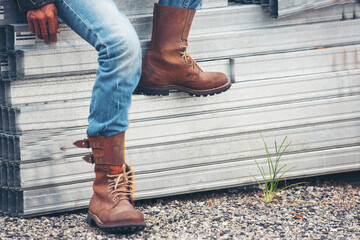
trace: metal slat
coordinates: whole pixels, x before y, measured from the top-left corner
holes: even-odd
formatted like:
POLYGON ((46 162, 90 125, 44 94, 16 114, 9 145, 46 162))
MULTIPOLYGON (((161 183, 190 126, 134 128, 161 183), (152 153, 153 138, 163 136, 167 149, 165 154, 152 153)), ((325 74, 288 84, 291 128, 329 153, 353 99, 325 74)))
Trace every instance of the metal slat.
MULTIPOLYGON (((148 174, 141 176, 136 174, 136 199, 141 199, 193 192, 250 184, 256 184, 249 173, 253 173, 256 177, 258 172, 252 159, 245 161, 236 161, 229 163, 195 167, 188 169, 180 169, 157 173, 148 174)), ((81 208, 86 208, 92 193, 92 182, 86 182, 40 189, 28 190, 23 192, 24 198, 24 211, 22 215, 27 216, 59 211, 70 210, 81 208)), ((353 147, 312 152, 287 155, 284 158, 289 167, 297 165, 298 167, 288 174, 288 178, 303 176, 311 176, 323 173, 339 172, 352 170, 360 168, 360 163, 357 161, 360 156, 360 150, 358 146, 353 147)), ((257 159, 262 163, 266 159, 257 159)), ((271 134, 269 133, 264 137, 269 138, 271 134)), ((262 145, 261 140, 258 139, 258 143, 262 145)))
MULTIPOLYGON (((264 151, 262 147, 256 147, 259 136, 257 132, 252 130, 254 126, 249 126, 243 127, 244 131, 240 132, 239 131, 240 127, 231 129, 239 132, 233 135, 219 135, 201 139, 189 139, 186 143, 182 142, 170 142, 166 144, 154 146, 143 146, 143 148, 133 149, 131 148, 127 150, 127 160, 134 168, 139 175, 155 171, 163 172, 170 169, 191 168, 198 166, 204 166, 221 162, 231 162, 235 159, 242 161, 247 159, 251 159, 251 155, 258 156, 262 155, 264 151), (154 159, 150 165, 147 159, 154 159)), ((357 135, 359 120, 348 121, 343 123, 320 123, 307 126, 287 126, 286 131, 289 136, 295 141, 291 148, 293 152, 314 151, 321 149, 338 148, 342 146, 358 145, 360 139, 357 135), (333 129, 338 135, 334 135, 330 134, 333 129), (305 139, 311 135, 311 139, 305 139), (344 135, 348 133, 348 138, 344 135), (300 130, 304 132, 298 132, 300 130)), ((62 159, 64 160, 24 164, 20 164, 21 181, 20 186, 22 189, 38 187, 55 184, 59 185, 88 180, 93 178, 93 166, 87 164, 81 160, 81 156, 75 157, 62 159)), ((267 131, 272 128, 264 128, 263 131, 267 131)))
MULTIPOLYGON (((90 98, 92 87, 96 78, 96 74, 81 74, 83 75, 68 76, 34 79, 27 81, 16 81, 8 83, 6 101, 14 107, 20 105, 27 105, 35 103, 47 103, 53 101, 62 101, 62 100, 90 98)), ((222 60, 202 62, 198 62, 198 63, 204 71, 218 71, 223 72, 230 77, 230 64, 228 59, 222 60)))
POLYGON ((354 44, 359 42, 359 38, 353 29, 358 29, 359 20, 349 20, 345 21, 330 22, 314 24, 262 29, 237 32, 222 33, 218 33, 210 35, 205 35, 193 36, 190 40, 191 44, 188 51, 197 59, 208 59, 222 57, 227 57, 237 55, 251 55, 275 53, 290 51, 298 51, 302 50, 313 49, 317 46, 329 46, 354 44), (346 35, 346 40, 343 39, 346 35), (272 36, 278 36, 276 38, 272 36))
MULTIPOLYGON (((297 15, 291 18, 278 19, 278 20, 268 18, 267 14, 259 8, 251 5, 247 6, 242 6, 232 5, 234 6, 223 8, 209 9, 198 11, 193 23, 191 33, 196 34, 214 32, 214 25, 223 32, 226 31, 281 26, 293 24, 300 24, 323 21, 337 20, 341 20, 343 16, 343 6, 335 6, 328 8, 312 11, 297 15)), ((31 33, 27 24, 13 24, 8 26, 7 44, 8 50, 12 50, 22 46, 31 45, 42 46, 48 48, 49 46, 44 44, 43 40, 39 39, 35 39, 35 35, 31 33)), ((129 16, 129 18, 135 29, 140 39, 151 39, 152 15, 149 14, 129 16)), ((78 35, 73 32, 64 24, 60 24, 61 34, 58 35, 58 41, 57 45, 73 45, 86 44, 78 35)))
MULTIPOLYGON (((352 0, 335 1, 331 0, 300 0, 302 1, 296 0, 273 0, 269 2, 275 2, 278 4, 274 4, 277 9, 278 16, 281 17, 287 16, 289 15, 298 13, 306 10, 320 8, 326 7, 337 4, 352 3, 356 2, 352 0)), ((275 8, 273 12, 276 12, 275 8)))
MULTIPOLYGON (((360 20, 350 20, 342 22, 330 22, 315 24, 253 30, 236 32, 194 35, 190 39, 191 44, 188 52, 196 59, 207 59, 222 58, 237 55, 272 53, 282 51, 293 51, 303 49, 309 49, 319 46, 325 46, 341 44, 347 44, 359 42, 360 31, 354 31, 360 23, 360 20), (273 38, 274 34, 281 36, 286 36, 286 38, 273 38)), ((78 46, 69 48, 33 49, 35 48, 18 50, 16 56, 12 55, 9 56, 9 64, 11 75, 15 75, 18 77, 30 77, 51 75, 60 73, 71 72, 94 72, 97 67, 97 53, 91 48, 78 46)), ((142 45, 144 52, 150 43, 148 41, 143 41, 142 45)))
POLYGON ((360 45, 350 45, 352 46, 340 47, 321 48, 308 51, 302 51, 277 54, 272 54, 257 56, 251 56, 243 58, 233 58, 231 63, 237 67, 232 68, 232 76, 231 78, 237 82, 280 77, 285 77, 303 75, 308 75, 318 73, 325 73, 335 71, 345 71, 360 68, 360 62, 356 59, 360 59, 360 45), (254 68, 250 67, 259 62, 261 62, 261 68, 254 68))
POLYGON ((228 4, 228 0, 203 0, 202 3, 202 7, 203 9, 208 8, 213 8, 226 7, 228 4))

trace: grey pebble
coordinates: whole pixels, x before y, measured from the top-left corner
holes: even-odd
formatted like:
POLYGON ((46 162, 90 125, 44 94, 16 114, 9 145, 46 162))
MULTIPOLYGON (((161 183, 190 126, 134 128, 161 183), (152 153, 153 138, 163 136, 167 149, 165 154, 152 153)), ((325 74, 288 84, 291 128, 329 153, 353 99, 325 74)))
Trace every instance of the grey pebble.
POLYGON ((325 182, 321 182, 313 186, 300 185, 286 190, 277 196, 272 203, 264 203, 261 199, 262 193, 255 188, 250 191, 243 188, 211 192, 192 194, 181 196, 137 202, 137 208, 144 213, 147 223, 147 227, 144 231, 131 234, 110 234, 103 232, 98 229, 89 227, 86 223, 86 211, 28 219, 14 218, 6 216, 0 216, 0 239, 84 239, 88 240, 119 239, 357 239, 360 234, 359 220, 360 216, 360 195, 359 187, 348 185, 332 185, 325 182))

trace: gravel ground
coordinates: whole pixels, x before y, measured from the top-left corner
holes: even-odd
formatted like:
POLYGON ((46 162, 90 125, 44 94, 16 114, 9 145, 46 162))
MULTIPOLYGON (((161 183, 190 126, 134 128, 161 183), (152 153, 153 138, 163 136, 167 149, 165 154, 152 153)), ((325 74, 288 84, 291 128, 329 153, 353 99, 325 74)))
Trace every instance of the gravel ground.
MULTIPOLYGON (((330 176, 326 178, 317 178, 305 179, 309 184, 294 187, 283 192, 271 203, 263 203, 261 192, 255 187, 239 188, 185 195, 174 197, 137 202, 137 208, 145 214, 148 226, 143 232, 126 235, 120 235, 108 234, 88 226, 85 221, 86 217, 86 211, 27 219, 13 218, 5 216, 0 216, 0 239, 360 239, 360 184, 350 176, 351 181, 337 180, 330 176)), ((354 174, 360 180, 360 171, 354 174)))

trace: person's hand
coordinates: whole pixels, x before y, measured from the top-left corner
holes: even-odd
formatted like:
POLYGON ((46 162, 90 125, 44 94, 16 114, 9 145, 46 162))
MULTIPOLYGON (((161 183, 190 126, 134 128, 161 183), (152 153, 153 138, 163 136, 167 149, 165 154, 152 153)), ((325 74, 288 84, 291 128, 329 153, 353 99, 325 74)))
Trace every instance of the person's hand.
POLYGON ((56 43, 57 39, 57 35, 60 31, 58 27, 58 22, 56 5, 52 4, 48 4, 38 9, 32 10, 27 11, 27 18, 31 31, 36 34, 38 38, 43 39, 46 44, 52 43, 56 43))

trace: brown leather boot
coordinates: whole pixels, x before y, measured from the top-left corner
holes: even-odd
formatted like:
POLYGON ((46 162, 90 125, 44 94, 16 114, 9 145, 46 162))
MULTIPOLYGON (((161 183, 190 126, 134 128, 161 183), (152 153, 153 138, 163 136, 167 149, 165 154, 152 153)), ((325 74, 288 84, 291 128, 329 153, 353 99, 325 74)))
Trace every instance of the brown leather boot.
POLYGON ((211 95, 223 92, 230 88, 231 84, 225 74, 218 72, 203 72, 196 62, 187 54, 186 50, 188 46, 188 36, 194 15, 196 10, 165 6, 155 4, 154 8, 152 36, 151 44, 143 60, 142 71, 142 75, 138 86, 137 91, 148 95, 168 95, 170 90, 176 90, 189 93, 190 95, 201 96, 211 95))
POLYGON ((133 200, 133 174, 129 166, 125 162, 125 152, 124 148, 125 136, 125 132, 106 138, 104 136, 90 137, 87 139, 76 141, 74 145, 81 148, 92 148, 93 154, 87 155, 83 158, 86 162, 95 163, 95 172, 96 176, 93 185, 93 195, 90 201, 87 220, 90 225, 97 225, 100 229, 111 232, 131 232, 144 229, 146 225, 143 214, 139 211, 135 210, 133 200))

